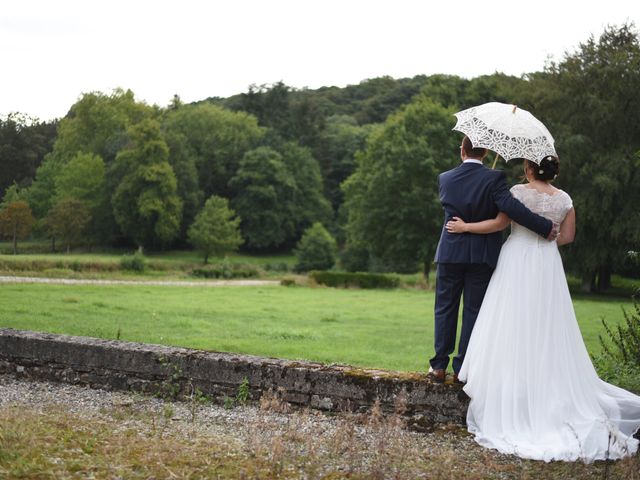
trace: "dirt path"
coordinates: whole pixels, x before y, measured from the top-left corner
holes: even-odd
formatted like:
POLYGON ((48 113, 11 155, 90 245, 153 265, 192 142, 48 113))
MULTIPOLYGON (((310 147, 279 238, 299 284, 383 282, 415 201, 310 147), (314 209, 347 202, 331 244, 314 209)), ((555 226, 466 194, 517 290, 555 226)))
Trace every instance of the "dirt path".
POLYGON ((83 279, 46 278, 34 277, 0 276, 0 283, 28 283, 51 284, 78 285, 146 285, 169 286, 206 287, 237 286, 268 286, 279 285, 280 282, 276 280, 214 280, 192 281, 170 281, 148 280, 105 280, 83 279))

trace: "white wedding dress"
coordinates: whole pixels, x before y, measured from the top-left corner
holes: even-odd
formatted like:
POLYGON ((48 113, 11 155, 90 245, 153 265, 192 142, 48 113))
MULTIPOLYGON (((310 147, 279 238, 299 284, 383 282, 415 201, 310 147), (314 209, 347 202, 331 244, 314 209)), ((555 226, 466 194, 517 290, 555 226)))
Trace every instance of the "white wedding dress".
MULTIPOLYGON (((468 428, 480 445, 525 458, 541 460, 583 460, 616 459, 637 452, 639 442, 633 436, 640 426, 640 397, 599 379, 584 344, 576 319, 561 259, 556 242, 550 242, 517 224, 512 222, 512 232, 502 249, 497 266, 489 285, 475 325, 459 376, 466 384, 463 389, 471 399, 467 415, 468 428)), ((548 195, 522 185, 516 185, 511 190, 513 195, 535 212, 560 224, 572 206, 571 198, 564 192, 548 195)))

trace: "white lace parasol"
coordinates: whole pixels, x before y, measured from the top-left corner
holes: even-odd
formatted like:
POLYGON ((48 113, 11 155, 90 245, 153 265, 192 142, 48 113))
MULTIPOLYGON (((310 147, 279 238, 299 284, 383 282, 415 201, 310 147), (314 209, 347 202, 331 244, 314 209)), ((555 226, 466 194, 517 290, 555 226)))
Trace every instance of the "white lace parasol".
POLYGON ((529 112, 512 105, 496 102, 490 102, 485 104, 467 109, 456 113, 457 122, 453 129, 461 132, 468 136, 473 146, 477 148, 486 148, 495 152, 507 161, 516 158, 524 158, 539 163, 545 157, 550 155, 557 157, 552 136, 545 126, 529 112))

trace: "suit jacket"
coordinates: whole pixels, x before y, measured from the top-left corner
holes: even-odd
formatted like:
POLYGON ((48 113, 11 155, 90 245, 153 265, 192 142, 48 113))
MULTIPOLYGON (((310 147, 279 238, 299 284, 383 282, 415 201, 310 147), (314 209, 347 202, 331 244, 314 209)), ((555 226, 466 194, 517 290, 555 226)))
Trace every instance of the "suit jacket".
MULTIPOLYGON (((551 221, 532 212, 512 196, 507 185, 505 172, 497 170, 493 170, 474 162, 465 162, 457 167, 439 175, 438 182, 440 199, 445 212, 444 224, 456 216, 461 218, 466 222, 476 222, 495 218, 500 211, 506 213, 511 219, 546 238, 554 227, 551 221)), ((495 269, 502 244, 502 232, 497 232, 490 234, 475 234, 469 233, 455 234, 449 233, 443 225, 442 231, 435 257, 435 263, 487 264, 495 269)))

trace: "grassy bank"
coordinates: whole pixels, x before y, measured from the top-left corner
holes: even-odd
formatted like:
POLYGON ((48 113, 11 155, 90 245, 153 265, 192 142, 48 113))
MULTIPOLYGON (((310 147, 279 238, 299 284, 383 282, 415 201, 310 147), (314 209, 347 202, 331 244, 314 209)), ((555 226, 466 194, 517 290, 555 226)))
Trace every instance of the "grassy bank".
MULTIPOLYGON (((377 291, 290 287, 219 287, 117 286, 0 284, 0 326, 41 331, 189 347, 260 355, 410 371, 426 369, 433 342, 433 292, 405 289, 377 291)), ((602 332, 601 317, 615 322, 622 318, 621 306, 630 306, 630 302, 620 298, 576 297, 574 305, 584 339, 590 352, 599 352, 598 335, 602 332)))
POLYGON ((309 412, 271 414, 267 405, 261 402, 261 410, 251 407, 244 408, 233 416, 221 413, 221 407, 207 406, 192 408, 183 404, 149 402, 143 398, 131 397, 130 401, 119 399, 119 405, 104 406, 97 412, 84 407, 71 413, 62 405, 29 406, 21 405, 0 407, 0 477, 8 479, 29 478, 96 478, 100 479, 199 478, 270 478, 380 479, 393 478, 486 479, 524 478, 639 479, 640 457, 629 457, 615 463, 545 462, 524 460, 479 447, 460 426, 444 425, 431 432, 418 434, 405 430, 403 418, 395 415, 382 417, 376 408, 365 414, 341 414, 331 419, 309 412), (215 420, 207 412, 216 409, 215 420))

